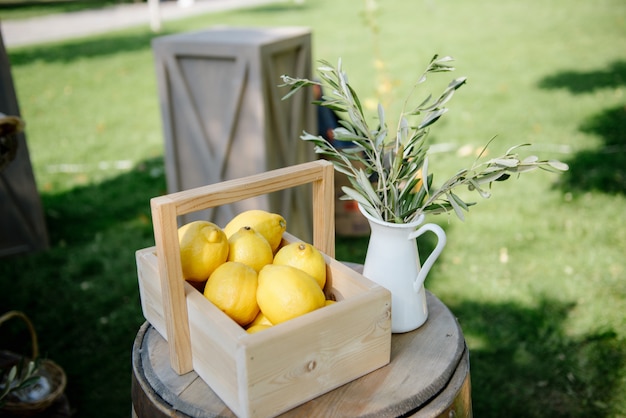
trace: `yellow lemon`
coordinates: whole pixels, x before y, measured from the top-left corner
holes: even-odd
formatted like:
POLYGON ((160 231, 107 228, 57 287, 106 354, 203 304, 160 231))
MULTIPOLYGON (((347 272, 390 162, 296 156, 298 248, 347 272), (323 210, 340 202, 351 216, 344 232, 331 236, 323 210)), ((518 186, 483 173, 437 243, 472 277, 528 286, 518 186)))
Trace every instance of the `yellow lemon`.
POLYGON ((252 268, 241 263, 231 262, 226 262, 217 268, 209 278, 204 289, 204 296, 232 319, 242 326, 245 326, 254 320, 259 313, 259 309, 256 299, 256 295, 258 284, 258 277, 256 272, 252 268))
POLYGON ((229 238, 243 227, 248 226, 254 229, 266 238, 274 253, 282 241, 282 236, 286 229, 286 221, 281 215, 262 210, 255 209, 243 212, 234 217, 224 228, 224 231, 229 238))
POLYGON ((335 300, 326 300, 325 302, 325 306, 328 306, 338 302, 334 301, 335 300))
POLYGON ((251 227, 243 227, 238 231, 229 237, 228 242, 229 248, 228 261, 240 262, 253 268, 258 273, 263 266, 272 263, 273 259, 273 253, 269 244, 265 238, 251 227))
POLYGON ((269 320, 263 313, 264 312, 259 311, 258 315, 256 317, 249 325, 249 326, 258 325, 273 325, 269 320))
POLYGON ((273 325, 262 324, 258 324, 248 327, 246 330, 248 333, 253 334, 260 331, 264 330, 271 327, 273 325))
POLYGON ((319 286, 323 289, 326 282, 326 265, 324 257, 320 251, 310 244, 302 242, 295 242, 286 245, 279 249, 274 258, 273 263, 279 265, 289 265, 300 269, 306 272, 315 278, 319 286))
POLYGON ((273 324, 278 324, 320 308, 325 305, 325 295, 313 277, 301 270, 291 266, 268 264, 259 272, 257 294, 257 302, 261 311, 269 320, 273 324))
POLYGON ((227 238, 223 230, 213 223, 206 221, 194 221, 181 226, 178 230, 178 235, 181 257, 183 276, 186 280, 198 282, 205 281, 217 267, 226 261, 228 256, 229 246, 227 238))

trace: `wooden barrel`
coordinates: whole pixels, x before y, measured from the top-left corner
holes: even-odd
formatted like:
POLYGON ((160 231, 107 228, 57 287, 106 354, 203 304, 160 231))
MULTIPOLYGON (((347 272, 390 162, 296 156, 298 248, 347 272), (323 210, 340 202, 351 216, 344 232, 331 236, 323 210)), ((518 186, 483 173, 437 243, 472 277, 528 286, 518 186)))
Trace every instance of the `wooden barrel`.
MULTIPOLYGON (((392 335, 391 361, 388 365, 282 414, 282 418, 311 417, 424 417, 472 417, 469 355, 462 332, 455 318, 443 303, 431 293, 427 292, 429 318, 423 326, 416 331, 392 335)), ((132 359, 133 377, 132 384, 133 416, 140 418, 183 417, 199 418, 236 417, 194 371, 179 377, 170 367, 168 343, 146 322, 138 332, 133 348, 132 359)))

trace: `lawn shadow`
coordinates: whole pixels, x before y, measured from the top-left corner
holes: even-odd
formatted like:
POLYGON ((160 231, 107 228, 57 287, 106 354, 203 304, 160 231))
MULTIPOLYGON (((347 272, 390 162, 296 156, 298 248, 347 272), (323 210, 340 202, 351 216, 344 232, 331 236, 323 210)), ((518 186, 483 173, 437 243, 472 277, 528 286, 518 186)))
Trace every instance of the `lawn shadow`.
MULTIPOLYGON (((564 189, 574 191, 581 191, 596 190, 607 193, 617 193, 626 194, 626 106, 622 105, 602 110, 581 123, 578 129, 582 132, 598 136, 603 140, 603 145, 597 148, 579 151, 568 161, 569 169, 563 176, 561 182, 564 189)), ((616 88, 626 85, 626 61, 616 61, 605 69, 586 72, 565 71, 545 78, 539 83, 540 87, 547 89, 566 89, 574 94, 590 93, 599 89, 616 88)))
POLYGON ((10 48, 7 50, 12 67, 18 67, 40 61, 48 63, 70 63, 86 58, 90 58, 151 49, 151 40, 157 37, 169 35, 174 32, 165 31, 155 34, 147 28, 143 31, 134 34, 122 33, 116 35, 94 36, 72 40, 68 40, 47 44, 40 44, 29 46, 10 48))
POLYGON ((563 328, 569 312, 575 305, 547 299, 538 301, 536 309, 511 303, 497 304, 469 301, 450 304, 449 308, 458 318, 470 347, 472 389, 474 417, 514 417, 524 410, 524 416, 541 417, 599 417, 620 416, 620 411, 610 410, 622 394, 616 391, 620 386, 621 373, 626 364, 626 346, 614 330, 609 329, 574 337, 568 335, 563 328))
MULTIPOLYGON (((112 0, 46 0, 42 1, 22 0, 3 0, 0 4, 0 16, 3 12, 16 10, 21 11, 37 11, 44 7, 48 9, 50 14, 55 13, 66 13, 70 12, 105 8, 114 5, 125 3, 124 1, 112 0)), ((130 4, 130 1, 125 2, 130 4)))
POLYGON ((540 81, 539 87, 546 89, 557 89, 564 88, 574 94, 583 94, 592 92, 598 89, 613 88, 626 85, 626 61, 615 61, 605 69, 582 72, 578 71, 563 71, 547 77, 540 81))
POLYGON ((626 106, 618 106, 601 112, 588 119, 579 127, 582 132, 597 135, 603 139, 605 145, 599 148, 579 151, 568 161, 569 169, 563 177, 562 184, 569 190, 579 191, 596 190, 607 193, 617 193, 626 194, 626 106))
POLYGON ((163 161, 160 157, 142 162, 132 170, 100 183, 77 187, 60 194, 42 194, 42 201, 46 212, 50 238, 51 243, 63 243, 71 245, 80 245, 93 239, 95 231, 103 231, 140 216, 150 219, 150 198, 156 196, 154 192, 158 190, 160 195, 165 193, 165 182, 163 161))
MULTIPOLYGON (((166 193, 163 159, 159 158, 144 161, 131 170, 101 183, 83 186, 57 194, 41 193, 51 244, 47 251, 0 260, 0 312, 16 309, 24 312, 30 317, 37 331, 41 356, 53 360, 63 367, 68 377, 67 396, 78 416, 107 417, 124 416, 131 402, 130 380, 131 346, 143 318, 139 300, 135 256, 137 250, 154 245, 154 239, 150 208, 150 198, 166 193), (105 390, 93 390, 93 382, 116 382, 105 390)), ((3 349, 20 352, 29 347, 29 335, 15 329, 15 335, 2 333, 3 349)))
POLYGON ((285 2, 271 3, 266 5, 262 5, 255 7, 247 9, 248 12, 257 13, 261 13, 270 14, 275 13, 290 12, 296 10, 300 11, 304 11, 311 8, 309 2, 304 1, 300 2, 294 1, 285 2))

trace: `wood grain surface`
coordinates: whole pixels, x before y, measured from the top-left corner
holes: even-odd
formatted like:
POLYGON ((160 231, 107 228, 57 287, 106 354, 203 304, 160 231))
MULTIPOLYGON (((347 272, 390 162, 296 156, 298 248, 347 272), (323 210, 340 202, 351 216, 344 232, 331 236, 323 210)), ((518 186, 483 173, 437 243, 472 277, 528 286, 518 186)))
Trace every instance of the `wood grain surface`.
MULTIPOLYGON (((429 318, 425 325, 414 332, 392 335, 391 361, 388 365, 303 404, 281 415, 282 418, 309 417, 385 417, 413 416, 418 417, 438 417, 442 416, 471 417, 471 393, 469 373, 469 356, 462 332, 455 318, 445 305, 428 291, 429 318)), ((231 417, 235 416, 194 371, 181 376, 173 371, 169 363, 169 349, 167 343, 147 322, 138 333, 133 350, 133 408, 136 417, 231 417)))

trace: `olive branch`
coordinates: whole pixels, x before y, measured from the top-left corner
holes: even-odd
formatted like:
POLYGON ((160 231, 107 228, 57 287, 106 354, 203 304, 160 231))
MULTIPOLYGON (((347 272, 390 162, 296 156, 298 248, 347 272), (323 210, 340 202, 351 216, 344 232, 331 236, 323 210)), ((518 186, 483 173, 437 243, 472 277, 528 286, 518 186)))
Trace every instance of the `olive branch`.
POLYGON ((17 392, 35 384, 41 377, 37 374, 39 366, 39 360, 30 360, 27 362, 22 357, 18 364, 12 366, 0 381, 0 408, 6 403, 6 399, 10 393, 17 392))
POLYGON ((467 203, 454 191, 464 185, 484 198, 491 196, 485 187, 493 182, 506 180, 513 174, 521 174, 538 168, 553 172, 568 170, 567 164, 554 160, 541 160, 534 155, 521 159, 515 151, 530 144, 520 144, 509 149, 504 155, 481 162, 480 160, 493 138, 485 146, 471 168, 461 170, 438 187, 433 187, 433 174, 428 172, 428 147, 427 139, 430 129, 448 110, 445 106, 457 91, 467 81, 465 77, 453 79, 435 100, 431 94, 410 110, 406 110, 411 97, 420 85, 426 81, 429 74, 455 71, 450 63, 454 59, 435 55, 412 89, 404 103, 394 137, 390 139, 382 104, 378 106, 378 121, 374 129, 367 121, 357 94, 349 84, 347 74, 343 71, 341 59, 336 67, 323 60, 318 70, 321 81, 315 81, 283 75, 281 87, 289 87, 290 91, 282 99, 288 98, 302 88, 313 85, 320 85, 325 94, 314 103, 330 109, 342 116, 339 121, 340 126, 333 130, 333 140, 350 146, 337 147, 321 136, 311 134, 305 131, 300 139, 314 143, 316 153, 329 157, 336 170, 347 175, 352 187, 341 187, 345 195, 342 199, 357 201, 369 214, 383 221, 398 223, 410 222, 423 214, 435 214, 453 211, 463 221, 465 212, 476 203, 467 203), (417 124, 410 124, 409 119, 421 118, 417 124))

